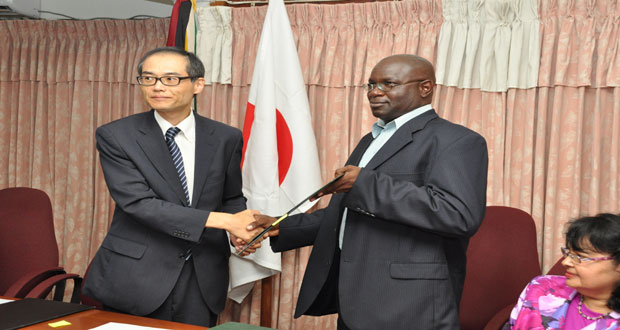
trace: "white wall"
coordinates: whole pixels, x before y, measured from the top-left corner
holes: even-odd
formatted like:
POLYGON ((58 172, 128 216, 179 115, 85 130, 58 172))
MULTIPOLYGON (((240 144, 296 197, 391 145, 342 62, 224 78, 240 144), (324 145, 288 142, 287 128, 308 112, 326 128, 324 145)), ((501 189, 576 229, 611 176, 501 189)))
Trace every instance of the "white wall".
MULTIPOLYGON (((171 16, 173 0, 41 0, 41 10, 63 14, 78 19, 105 18, 110 18, 125 19, 140 15, 146 15, 158 17, 167 17, 171 16)), ((47 13, 41 13, 41 19, 63 19, 64 17, 47 13)))

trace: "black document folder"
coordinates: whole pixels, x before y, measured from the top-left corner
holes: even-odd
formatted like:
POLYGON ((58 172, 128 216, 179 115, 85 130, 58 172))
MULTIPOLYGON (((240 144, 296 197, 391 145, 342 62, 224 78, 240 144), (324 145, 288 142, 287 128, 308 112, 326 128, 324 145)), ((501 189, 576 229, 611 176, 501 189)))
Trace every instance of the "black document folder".
POLYGON ((95 308, 91 306, 67 303, 58 301, 38 299, 26 298, 2 304, 0 304, 0 329, 5 330, 16 329, 43 322, 53 319, 95 308))
POLYGON ((323 186, 300 202, 270 225, 257 235, 236 254, 240 257, 242 253, 251 246, 257 241, 264 236, 267 232, 271 230, 280 222, 288 217, 290 213, 294 211, 302 205, 307 201, 313 198, 317 198, 319 193, 327 190, 327 188, 340 179, 346 174, 342 173, 323 186))

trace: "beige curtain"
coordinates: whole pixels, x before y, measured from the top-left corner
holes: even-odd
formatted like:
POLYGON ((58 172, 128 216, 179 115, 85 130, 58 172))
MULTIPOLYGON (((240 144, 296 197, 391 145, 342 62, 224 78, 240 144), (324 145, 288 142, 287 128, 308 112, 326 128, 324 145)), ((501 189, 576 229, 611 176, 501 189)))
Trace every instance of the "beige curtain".
MULTIPOLYGON (((488 205, 512 205, 532 214, 536 220, 543 266, 547 270, 560 256, 558 249, 563 243, 563 223, 580 215, 620 210, 620 32, 620 2, 607 0, 569 1, 554 0, 538 2, 540 57, 537 87, 493 92, 438 85, 433 103, 443 117, 476 130, 486 137, 490 154, 488 205)), ((105 123, 146 109, 134 83, 137 60, 147 50, 165 43, 168 20, 132 21, 0 21, 0 187, 29 186, 43 189, 52 197, 62 263, 69 271, 82 273, 107 231, 113 205, 102 177, 94 144, 94 128, 105 123)), ((438 41, 444 15, 439 1, 410 0, 398 2, 379 2, 331 5, 301 4, 287 6, 308 91, 324 181, 343 163, 361 136, 368 131, 373 121, 362 86, 374 64, 382 57, 397 53, 418 53, 438 65, 438 41)), ((240 128, 242 124, 256 50, 266 7, 232 8, 232 84, 209 85, 199 98, 199 113, 240 128)), ((335 329, 335 316, 291 318, 310 248, 284 253, 282 274, 274 280, 272 326, 281 329, 335 329)), ((251 296, 241 305, 230 303, 220 319, 259 324, 261 288, 258 282, 251 296)))
POLYGON ((113 205, 103 178, 95 149, 94 130, 100 125, 131 114, 145 110, 140 92, 135 83, 137 63, 146 50, 165 44, 168 19, 131 21, 120 20, 110 21, 0 21, 0 113, 0 187, 25 186, 45 190, 52 200, 57 238, 62 265, 69 271, 83 274, 91 258, 102 241, 111 219, 113 205))
POLYGON ((196 48, 195 53, 202 61, 205 67, 205 82, 208 86, 214 82, 225 84, 230 84, 232 67, 231 63, 233 35, 231 22, 232 20, 232 8, 220 6, 210 6, 209 3, 201 3, 198 7, 196 13, 196 48))
POLYGON ((620 1, 553 1, 542 1, 540 5, 541 25, 541 59, 538 94, 534 107, 538 135, 534 145, 535 183, 532 213, 539 223, 544 268, 548 268, 561 256, 557 248, 563 244, 562 225, 570 218, 605 211, 618 213, 620 209, 620 135, 620 1))
POLYGON ((540 25, 537 14, 537 0, 513 0, 509 1, 489 0, 444 0, 442 6, 445 19, 439 36, 436 75, 438 84, 463 88, 472 88, 495 92, 504 92, 511 88, 531 88, 537 86, 538 68, 540 57, 539 29, 540 25))

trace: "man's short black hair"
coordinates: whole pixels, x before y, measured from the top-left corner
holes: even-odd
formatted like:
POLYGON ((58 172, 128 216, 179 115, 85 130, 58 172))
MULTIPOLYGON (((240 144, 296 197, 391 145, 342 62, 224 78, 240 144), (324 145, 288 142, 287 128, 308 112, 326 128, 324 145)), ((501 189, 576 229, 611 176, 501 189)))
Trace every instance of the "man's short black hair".
POLYGON ((196 78, 200 78, 204 77, 205 73, 205 69, 203 64, 199 58, 195 54, 176 47, 160 47, 149 51, 143 56, 138 65, 138 74, 142 76, 143 66, 146 59, 151 56, 156 54, 163 53, 168 53, 177 54, 183 56, 187 58, 188 62, 186 69, 188 76, 192 77, 192 81, 196 81, 196 78))

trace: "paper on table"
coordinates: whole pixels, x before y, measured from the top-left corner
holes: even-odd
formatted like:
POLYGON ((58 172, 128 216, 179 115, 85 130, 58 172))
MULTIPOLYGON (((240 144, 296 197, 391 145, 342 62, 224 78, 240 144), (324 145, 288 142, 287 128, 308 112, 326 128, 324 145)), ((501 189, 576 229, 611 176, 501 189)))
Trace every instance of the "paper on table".
POLYGON ((159 328, 140 326, 129 324, 120 323, 114 322, 110 322, 94 328, 91 328, 91 330, 170 330, 163 328, 159 328))
POLYGON ((15 300, 4 299, 0 299, 0 304, 2 304, 14 301, 15 300))

